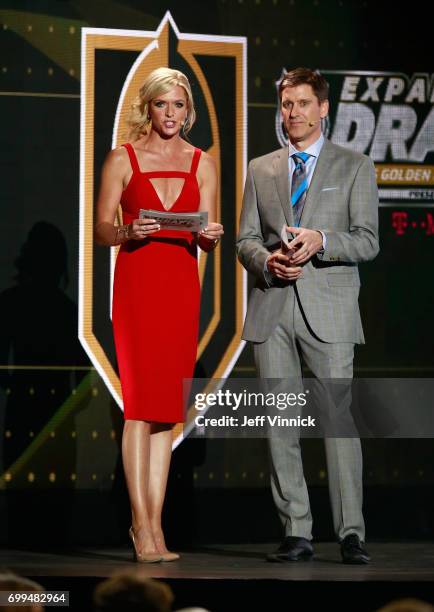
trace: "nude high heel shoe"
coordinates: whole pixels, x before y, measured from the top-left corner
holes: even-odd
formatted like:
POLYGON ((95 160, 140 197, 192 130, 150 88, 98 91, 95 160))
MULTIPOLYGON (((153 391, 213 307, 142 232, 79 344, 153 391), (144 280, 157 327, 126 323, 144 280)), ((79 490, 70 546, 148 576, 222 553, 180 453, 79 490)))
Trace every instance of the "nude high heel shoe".
POLYGON ((133 552, 134 556, 136 562, 143 563, 155 563, 163 561, 163 556, 158 553, 141 553, 137 550, 135 542, 134 529, 133 531, 132 525, 129 530, 129 535, 132 541, 134 550, 133 552))
POLYGON ((157 537, 154 534, 154 540, 156 544, 157 550, 166 549, 166 552, 159 552, 162 558, 162 561, 165 562, 174 561, 179 559, 180 555, 177 553, 168 551, 164 543, 164 538, 162 541, 157 537))
POLYGON ((177 553, 171 552, 169 551, 165 553, 161 553, 162 561, 165 562, 178 560, 180 557, 181 556, 177 553))

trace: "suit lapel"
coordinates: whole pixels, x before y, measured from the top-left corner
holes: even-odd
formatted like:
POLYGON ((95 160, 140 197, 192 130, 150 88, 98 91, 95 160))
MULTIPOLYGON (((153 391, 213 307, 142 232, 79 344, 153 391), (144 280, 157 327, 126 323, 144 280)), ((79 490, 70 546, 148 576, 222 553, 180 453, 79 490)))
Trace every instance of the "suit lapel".
POLYGON ((300 226, 307 228, 316 210, 320 203, 320 192, 325 183, 328 174, 333 161, 334 155, 333 145, 327 140, 325 140, 318 159, 306 197, 301 219, 300 226))
POLYGON ((289 198, 289 181, 288 158, 288 151, 287 147, 283 147, 273 159, 273 172, 277 190, 287 224, 291 226, 294 224, 292 210, 289 198))

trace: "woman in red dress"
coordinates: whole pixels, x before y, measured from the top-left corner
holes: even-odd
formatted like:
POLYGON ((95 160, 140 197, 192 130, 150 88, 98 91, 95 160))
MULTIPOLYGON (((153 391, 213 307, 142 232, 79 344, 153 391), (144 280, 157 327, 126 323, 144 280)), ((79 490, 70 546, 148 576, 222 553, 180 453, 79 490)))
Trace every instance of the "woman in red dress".
POLYGON ((171 456, 172 430, 175 423, 183 421, 183 379, 193 377, 198 337, 200 291, 197 263, 197 245, 205 251, 214 249, 224 231, 220 223, 216 223, 217 175, 215 163, 211 156, 188 143, 180 134, 186 135, 194 123, 195 113, 190 84, 183 73, 167 68, 159 68, 150 74, 141 88, 130 117, 130 142, 111 151, 105 160, 96 210, 95 236, 99 244, 110 246, 121 245, 116 264, 113 295, 113 328, 122 389, 125 420, 122 445, 123 460, 132 513, 131 535, 137 560, 143 562, 170 561, 180 556, 167 550, 161 524, 161 517, 171 456), (208 211, 208 225, 200 234, 163 230, 151 219, 139 219, 140 208, 176 212, 208 211), (124 226, 114 226, 119 203, 122 207, 124 226))

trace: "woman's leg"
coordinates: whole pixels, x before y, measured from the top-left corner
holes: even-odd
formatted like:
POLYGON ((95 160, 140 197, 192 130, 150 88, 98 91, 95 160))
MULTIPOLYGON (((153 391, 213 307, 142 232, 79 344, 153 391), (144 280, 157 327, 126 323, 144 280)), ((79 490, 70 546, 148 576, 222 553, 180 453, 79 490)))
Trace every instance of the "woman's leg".
POLYGON ((122 441, 122 451, 124 468, 131 506, 132 518, 132 525, 137 549, 140 553, 145 554, 156 552, 156 546, 152 532, 150 521, 150 509, 148 503, 148 492, 150 477, 150 470, 151 424, 145 421, 131 420, 125 420, 122 441))
POLYGON ((148 491, 148 506, 150 523, 155 542, 159 553, 167 552, 161 522, 162 512, 165 495, 172 450, 172 432, 173 424, 157 423, 153 423, 151 428, 150 445, 150 465, 148 491))

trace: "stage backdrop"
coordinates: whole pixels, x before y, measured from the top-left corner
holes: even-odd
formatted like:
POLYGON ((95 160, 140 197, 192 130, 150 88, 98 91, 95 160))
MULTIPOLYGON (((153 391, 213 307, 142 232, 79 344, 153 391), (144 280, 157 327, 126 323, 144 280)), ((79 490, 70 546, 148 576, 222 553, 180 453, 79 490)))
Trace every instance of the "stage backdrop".
MULTIPOLYGON (((200 119, 190 139, 215 156, 222 178, 218 212, 226 230, 224 242, 214 254, 201 258, 202 314, 197 376, 255 376, 251 351, 239 342, 246 297, 246 279, 236 260, 234 246, 246 161, 280 147, 285 141, 279 118, 276 83, 284 69, 305 65, 322 70, 330 84, 331 113, 322 130, 335 142, 370 155, 375 162, 380 193, 380 253, 374 262, 361 266, 362 289, 360 299, 367 344, 356 351, 355 371, 358 376, 432 377, 434 285, 431 281, 434 256, 434 95, 429 23, 371 1, 219 0, 204 2, 120 1, 108 2, 4 1, 0 2, 0 72, 2 203, 2 231, 0 245, 0 487, 8 515, 0 535, 22 528, 22 499, 37 493, 45 510, 47 530, 53 524, 56 508, 69 506, 73 525, 89 507, 84 499, 125 500, 118 456, 122 419, 110 323, 110 286, 114 254, 91 243, 92 211, 104 154, 123 140, 122 121, 134 88, 148 69, 161 63, 184 70, 192 81, 200 119)), ((183 441, 174 453, 171 488, 197 509, 204 498, 213 500, 242 491, 240 506, 251 498, 264 500, 264 513, 273 512, 268 496, 268 463, 264 440, 183 441)), ((433 445, 427 440, 364 441, 366 492, 403 490, 401 501, 433 484, 433 445)), ((326 470, 321 445, 312 439, 305 444, 305 465, 309 482, 325 492, 326 470)), ((428 532, 433 526, 422 502, 423 519, 405 521, 428 532)), ((117 513, 106 512, 107 526, 117 513)))
MULTIPOLYGON (((185 73, 191 84, 197 112, 197 120, 188 136, 192 142, 213 156, 221 179, 218 197, 218 219, 225 227, 225 235, 215 250, 208 254, 199 251, 199 268, 202 300, 196 377, 225 378, 229 375, 244 345, 241 335, 246 306, 247 274, 234 257, 234 246, 241 209, 247 156, 246 60, 247 42, 245 38, 181 33, 168 12, 155 31, 141 31, 83 28, 82 33, 81 145, 80 205, 79 330, 81 342, 119 407, 123 408, 119 378, 116 369, 111 320, 111 297, 114 265, 118 249, 104 250, 95 246, 93 240, 94 199, 98 189, 99 171, 107 151, 123 143, 126 137, 128 114, 146 75, 159 66, 169 66, 185 73)), ((180 424, 174 431, 174 447, 182 441, 185 430, 180 424)), ((150 324, 171 325, 171 321, 155 321, 150 324)), ((118 210, 118 222, 122 224, 122 211, 118 210)), ((143 270, 144 275, 159 272, 143 270)))

